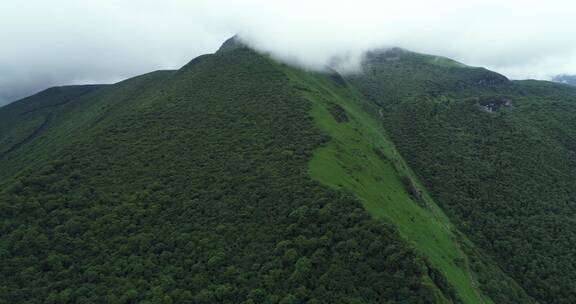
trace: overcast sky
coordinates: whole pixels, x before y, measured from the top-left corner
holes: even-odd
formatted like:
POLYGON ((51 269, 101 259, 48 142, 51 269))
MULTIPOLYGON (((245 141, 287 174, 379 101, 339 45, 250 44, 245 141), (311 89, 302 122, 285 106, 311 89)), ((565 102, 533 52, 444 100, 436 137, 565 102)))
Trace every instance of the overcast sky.
POLYGON ((269 0, 0 0, 0 105, 55 85, 94 83, 110 83, 157 69, 176 69, 200 54, 214 52, 225 39, 236 33, 240 34, 254 46, 282 58, 298 62, 309 67, 320 67, 335 55, 357 55, 370 48, 398 46, 416 51, 447 56, 468 64, 487 67, 515 79, 530 78, 547 79, 556 74, 576 72, 576 1, 560 0, 536 1, 476 0, 424 1, 408 0, 380 1, 358 0, 351 1, 297 0, 285 1, 269 0))

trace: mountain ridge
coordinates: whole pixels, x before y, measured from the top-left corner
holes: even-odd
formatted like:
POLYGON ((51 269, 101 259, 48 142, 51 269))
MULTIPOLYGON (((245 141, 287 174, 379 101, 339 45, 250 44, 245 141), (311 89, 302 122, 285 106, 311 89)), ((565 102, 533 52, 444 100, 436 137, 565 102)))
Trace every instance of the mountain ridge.
MULTIPOLYGON (((420 259, 399 237, 393 227, 372 220, 355 199, 345 194, 327 190, 309 178, 306 171, 310 150, 327 139, 312 126, 308 105, 288 83, 288 78, 266 58, 241 49, 198 60, 180 73, 157 74, 122 83, 81 101, 88 108, 66 108, 80 101, 64 105, 58 117, 67 119, 52 125, 52 131, 43 133, 45 158, 30 164, 12 179, 3 180, 0 195, 3 235, 0 240, 7 263, 1 282, 3 300, 14 302, 103 302, 166 301, 212 303, 315 301, 322 303, 387 300, 393 302, 443 301, 437 287, 422 282, 426 271, 420 259), (72 134, 65 140, 70 124, 82 128, 81 138, 72 134), (67 145, 55 147, 48 143, 62 136, 67 145), (23 233, 29 236, 25 248, 19 236, 23 233), (396 257, 383 252, 396 252, 396 257), (376 286, 385 281, 387 286, 376 286)), ((38 152, 20 150, 21 155, 38 152)))
POLYGON ((87 88, 85 93, 67 100, 49 91, 0 109, 0 119, 0 149, 9 150, 0 160, 0 229, 0 251, 8 266, 0 278, 0 299, 11 302, 75 302, 316 303, 566 303, 574 296, 568 259, 556 265, 553 260, 573 254, 569 240, 576 235, 568 225, 573 188, 566 182, 574 165, 569 151, 576 151, 571 129, 576 89, 537 81, 513 81, 486 69, 469 67, 448 59, 401 50, 377 51, 364 60, 365 74, 305 71, 256 52, 232 37, 217 53, 196 57, 178 71, 158 71, 108 86, 87 88), (563 230, 563 239, 554 247, 542 238, 563 230), (527 226, 520 221, 530 222, 533 237, 509 230, 527 226), (535 189, 523 196, 516 194, 514 184, 535 189), (545 154, 546 167, 534 169, 545 154), (546 264, 548 269, 539 268, 529 261, 546 264))

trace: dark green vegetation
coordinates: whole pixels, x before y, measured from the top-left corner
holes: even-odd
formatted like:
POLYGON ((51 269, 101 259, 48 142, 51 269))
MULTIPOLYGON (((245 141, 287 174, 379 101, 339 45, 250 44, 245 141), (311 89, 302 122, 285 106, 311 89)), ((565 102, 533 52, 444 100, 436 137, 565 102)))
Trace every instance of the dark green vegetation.
MULTIPOLYGON (((39 118, 23 115, 20 122, 3 128, 3 134, 19 134, 20 138, 35 137, 7 154, 0 162, 1 170, 15 170, 17 174, 2 177, 0 199, 0 254, 1 258, 0 303, 311 303, 422 303, 449 302, 456 297, 441 274, 415 253, 390 224, 372 219, 352 195, 323 186, 308 175, 308 164, 314 151, 330 139, 317 128, 310 114, 313 105, 292 84, 281 68, 268 59, 249 50, 240 48, 196 59, 178 72, 159 72, 87 92, 63 104, 43 102, 41 96, 31 97, 51 118, 39 133, 26 125, 39 118)), ((6 111, 25 105, 24 101, 1 110, 6 111)), ((65 93, 76 88, 61 88, 65 93)))
MULTIPOLYGON (((381 107, 384 125, 401 152, 437 201, 460 230, 464 232, 480 249, 497 262, 499 266, 519 283, 530 296, 543 303, 576 303, 576 246, 576 109, 576 90, 564 85, 534 81, 507 82, 499 75, 480 69, 454 65, 439 65, 431 58, 420 68, 415 68, 427 57, 403 51, 399 58, 395 52, 372 53, 365 64, 367 73, 350 77, 351 82, 381 107), (446 73, 463 80, 456 82, 446 73), (391 86, 395 89, 381 90, 391 86)), ((500 287, 496 285, 485 291, 492 296, 501 292, 500 287)))
POLYGON ((12 152, 17 150, 43 133, 51 123, 57 109, 78 98, 91 92, 103 87, 104 86, 91 85, 93 86, 81 86, 59 87, 48 89, 33 96, 14 103, 8 106, 4 107, 0 113, 0 137, 2 140, 0 143, 0 159, 5 157, 12 152))
POLYGON ((198 57, 179 70, 154 72, 113 85, 56 87, 0 109, 0 303, 495 303, 576 303, 576 185, 576 90, 566 85, 535 81, 511 81, 486 69, 469 67, 449 59, 412 53, 401 49, 369 53, 362 74, 342 76, 334 72, 313 73, 280 64, 232 39, 226 42, 218 53, 198 57))
POLYGON ((390 141, 384 136, 377 120, 369 114, 374 108, 357 94, 338 88, 324 75, 311 75, 293 70, 292 77, 304 90, 314 106, 312 112, 320 128, 331 136, 332 141, 316 152, 310 164, 310 174, 316 179, 334 188, 352 193, 361 200, 364 206, 374 217, 388 221, 396 226, 403 237, 408 240, 421 255, 425 257, 431 267, 439 270, 446 279, 446 283, 435 282, 439 285, 452 286, 448 290, 454 288, 453 293, 467 303, 482 303, 483 296, 475 287, 475 275, 468 269, 467 258, 459 248, 449 222, 425 192, 407 169, 390 141))
POLYGON ((480 92, 485 88, 495 85, 509 83, 505 77, 482 68, 469 67, 446 58, 419 54, 396 48, 385 51, 374 51, 367 54, 363 64, 363 72, 361 76, 352 76, 351 79, 356 87, 371 100, 385 100, 389 102, 399 102, 405 98, 425 95, 430 96, 440 96, 446 92, 465 92, 469 91, 480 92))

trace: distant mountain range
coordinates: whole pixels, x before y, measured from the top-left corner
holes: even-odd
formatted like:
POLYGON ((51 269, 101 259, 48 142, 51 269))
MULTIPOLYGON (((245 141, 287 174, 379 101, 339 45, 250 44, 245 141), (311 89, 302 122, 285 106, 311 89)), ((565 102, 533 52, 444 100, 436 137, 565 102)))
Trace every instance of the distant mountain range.
POLYGON ((568 75, 564 74, 562 75, 554 76, 553 81, 563 83, 572 85, 576 86, 576 75, 568 75))

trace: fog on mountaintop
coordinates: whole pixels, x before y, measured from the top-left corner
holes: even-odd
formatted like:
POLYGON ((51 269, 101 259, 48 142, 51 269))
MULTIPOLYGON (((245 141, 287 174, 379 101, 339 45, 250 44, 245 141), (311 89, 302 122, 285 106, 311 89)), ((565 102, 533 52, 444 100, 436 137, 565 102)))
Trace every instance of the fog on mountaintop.
POLYGON ((290 1, 238 0, 102 0, 98 1, 78 0, 30 1, 3 1, 0 5, 0 38, 3 42, 0 52, 0 104, 31 94, 49 86, 85 83, 108 83, 157 69, 176 69, 200 54, 214 52, 225 39, 238 32, 253 47, 271 53, 281 59, 310 68, 320 68, 335 57, 357 59, 366 50, 379 47, 398 46, 415 51, 445 56, 472 65, 487 67, 513 78, 528 78, 549 79, 558 74, 576 74, 576 25, 573 18, 576 2, 565 0, 552 0, 544 2, 480 0, 460 1, 454 0, 358 1, 294 0, 290 1))

